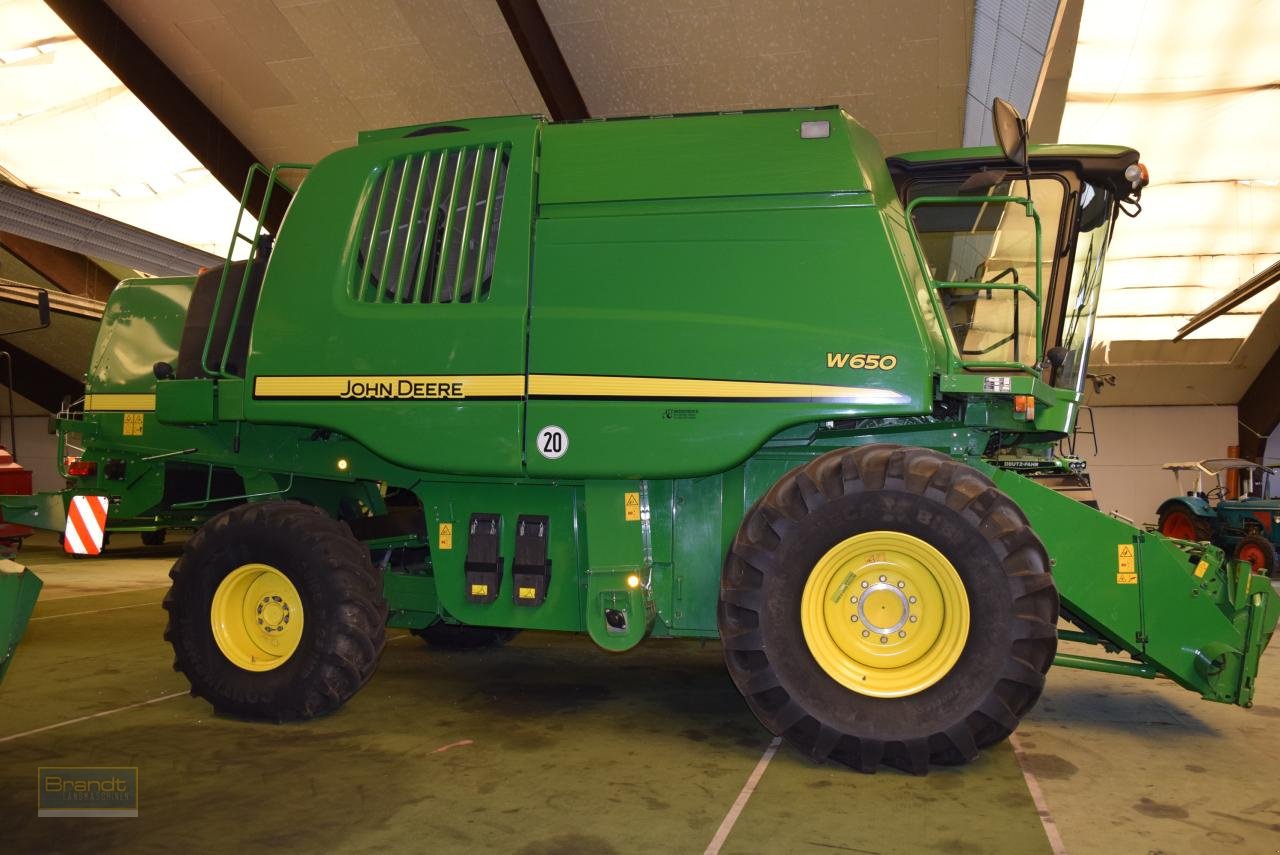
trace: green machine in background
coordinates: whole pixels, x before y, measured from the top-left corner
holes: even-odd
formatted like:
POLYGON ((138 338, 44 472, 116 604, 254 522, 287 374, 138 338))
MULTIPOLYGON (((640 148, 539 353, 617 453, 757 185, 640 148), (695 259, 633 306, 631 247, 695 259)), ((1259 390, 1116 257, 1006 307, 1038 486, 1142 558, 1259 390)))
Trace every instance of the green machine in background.
MULTIPOLYGON (((1076 467, 1053 452, 1080 409, 1106 247, 1120 211, 1132 211, 1147 175, 1130 148, 1026 144, 1025 123, 999 101, 994 115, 1002 147, 884 157, 873 137, 837 107, 549 124, 534 116, 470 120, 373 132, 309 169, 277 233, 268 236, 242 212, 233 240, 249 257, 191 279, 125 281, 112 295, 87 379, 85 412, 57 423, 84 448, 85 474, 68 493, 1 501, 6 519, 49 527, 74 495, 108 496, 113 518, 184 516, 205 519, 172 571, 167 637, 195 692, 225 714, 278 721, 333 712, 371 677, 389 626, 410 628, 437 647, 497 644, 522 629, 584 632, 606 651, 625 651, 649 637, 720 637, 730 675, 762 723, 810 755, 870 771, 883 764, 923 773, 931 763, 962 763, 1009 734, 1039 697, 1050 664, 1172 680, 1210 700, 1246 705, 1280 610, 1273 590, 1213 547, 1149 534, 1050 489, 1042 475, 1076 467), (1059 637, 1094 644, 1115 656, 1056 654, 1059 637)), ((250 175, 271 193, 291 164, 250 175)))

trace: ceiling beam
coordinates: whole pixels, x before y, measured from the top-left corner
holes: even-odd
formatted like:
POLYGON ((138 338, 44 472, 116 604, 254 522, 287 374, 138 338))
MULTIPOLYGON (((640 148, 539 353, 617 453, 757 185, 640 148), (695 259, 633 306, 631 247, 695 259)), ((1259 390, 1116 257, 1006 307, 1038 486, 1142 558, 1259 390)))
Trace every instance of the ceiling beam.
MULTIPOLYGON (((240 199, 246 177, 256 159, 250 151, 102 0, 47 0, 47 4, 143 104, 236 199, 240 199)), ((264 218, 265 224, 273 233, 277 231, 291 196, 286 188, 278 187, 272 195, 272 203, 264 218)), ((264 187, 256 189, 249 199, 251 211, 259 211, 264 187)))
POLYGON ((0 246, 41 276, 65 292, 105 302, 117 283, 116 278, 88 257, 11 233, 0 231, 0 246))
POLYGON ((1275 351, 1238 402, 1237 413, 1240 456, 1246 459, 1260 460, 1266 448, 1268 438, 1280 425, 1280 396, 1275 392, 1280 381, 1280 346, 1275 351))
MULTIPOLYGON (((76 399, 83 396, 85 387, 83 380, 73 378, 28 352, 0 338, 0 351, 7 351, 11 356, 13 368, 13 391, 51 413, 58 412, 65 397, 76 399)), ((0 359, 0 387, 7 387, 9 378, 6 367, 0 359)))
POLYGON ((553 120, 558 121, 587 119, 590 115, 576 83, 537 0, 496 0, 515 41, 536 84, 553 120))

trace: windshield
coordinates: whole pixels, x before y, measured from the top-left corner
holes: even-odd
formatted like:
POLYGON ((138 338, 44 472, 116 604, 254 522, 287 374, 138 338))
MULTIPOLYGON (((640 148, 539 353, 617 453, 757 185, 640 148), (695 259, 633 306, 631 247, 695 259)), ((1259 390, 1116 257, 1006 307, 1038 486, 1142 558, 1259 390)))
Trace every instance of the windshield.
MULTIPOLYGON (((975 197, 974 205, 921 205, 912 210, 912 219, 931 276, 940 283, 975 283, 973 288, 939 288, 938 293, 958 355, 965 362, 1032 364, 1036 361, 1036 304, 1028 294, 1012 289, 979 287, 998 283, 1020 285, 1035 291, 1037 263, 1041 264, 1044 290, 1049 287, 1066 186, 1058 176, 1034 178, 1030 181, 1031 197, 1041 222, 1041 259, 1037 260, 1035 221, 1020 204, 980 201, 985 197, 1026 195, 1026 181, 1004 181, 975 197)), ((909 197, 960 195, 960 179, 937 179, 912 183, 909 197)))
POLYGON ((1067 349, 1066 358, 1058 374, 1055 385, 1081 392, 1084 384, 1101 286, 1102 267, 1111 224, 1109 213, 1111 209, 1110 194, 1088 183, 1082 185, 1080 197, 1080 234, 1077 241, 1072 268, 1060 345, 1067 349))

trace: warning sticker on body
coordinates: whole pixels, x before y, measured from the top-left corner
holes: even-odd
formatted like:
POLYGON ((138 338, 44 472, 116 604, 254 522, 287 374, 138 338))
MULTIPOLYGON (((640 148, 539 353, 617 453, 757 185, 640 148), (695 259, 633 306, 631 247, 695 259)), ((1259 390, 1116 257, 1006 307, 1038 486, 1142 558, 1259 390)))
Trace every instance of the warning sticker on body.
POLYGON ((1137 584, 1138 578, 1136 570, 1134 548, 1133 544, 1118 544, 1117 549, 1117 575, 1116 580, 1117 584, 1137 584))
POLYGON ((453 524, 443 522, 439 524, 438 548, 442 550, 452 550, 453 524))
POLYGON ((624 495, 624 519, 627 521, 639 521, 641 517, 640 514, 640 497, 639 492, 626 492, 624 495))
POLYGON ((143 413, 125 413, 123 416, 123 435, 128 436, 143 436, 143 413))

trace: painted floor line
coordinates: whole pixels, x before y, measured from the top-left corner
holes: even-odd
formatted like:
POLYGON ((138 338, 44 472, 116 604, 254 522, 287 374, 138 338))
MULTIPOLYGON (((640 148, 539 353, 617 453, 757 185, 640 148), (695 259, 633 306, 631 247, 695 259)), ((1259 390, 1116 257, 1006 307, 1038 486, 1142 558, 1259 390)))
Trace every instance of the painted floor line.
POLYGON ((1049 810, 1044 793, 1031 769, 1016 733, 1009 735, 1008 739, 1036 808, 1048 842, 1054 855, 1067 855, 1067 851, 1057 826, 1049 810))
POLYGON ((101 609, 35 617, 30 618, 28 622, 75 616, 79 616, 102 613, 111 611, 158 605, 160 601, 149 602, 101 609))
POLYGON ((726 815, 715 835, 705 850, 704 855, 717 855, 723 846, 747 802, 755 790, 767 767, 780 746, 781 738, 776 736, 771 742, 758 762, 732 806, 726 815))
POLYGON ((453 748, 468 746, 474 744, 473 740, 465 739, 441 746, 429 753, 433 754, 437 754, 445 752, 453 748))
MULTIPOLYGON (((167 590, 167 584, 145 585, 134 587, 119 588, 112 590, 87 593, 76 592, 66 593, 66 589, 61 587, 65 583, 58 581, 54 583, 60 587, 54 589, 57 593, 51 591, 46 594, 43 590, 39 598, 40 603, 116 595, 120 594, 137 593, 156 590, 167 590)), ((45 582, 46 591, 52 586, 46 577, 45 582)), ((34 568, 39 572, 39 568, 34 568)))
POLYGON ((0 737, 0 743, 5 743, 33 735, 116 713, 138 708, 190 694, 184 690, 152 699, 116 708, 87 715, 3 737, 0 737))

